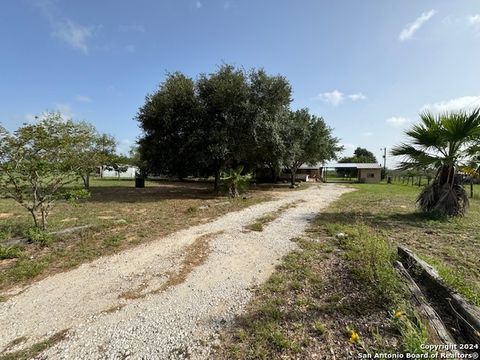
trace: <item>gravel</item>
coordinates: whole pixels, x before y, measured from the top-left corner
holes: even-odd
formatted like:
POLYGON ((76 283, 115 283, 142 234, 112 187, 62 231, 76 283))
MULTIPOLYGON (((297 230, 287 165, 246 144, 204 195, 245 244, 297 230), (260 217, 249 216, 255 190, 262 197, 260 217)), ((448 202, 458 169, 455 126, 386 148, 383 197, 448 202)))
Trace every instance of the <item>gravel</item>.
POLYGON ((349 189, 331 183, 298 191, 282 193, 279 199, 227 214, 214 221, 183 230, 166 237, 118 254, 102 258, 65 273, 56 274, 32 285, 0 305, 0 349, 4 349, 11 341, 20 337, 28 337, 27 341, 10 349, 12 351, 27 347, 64 329, 69 329, 67 338, 45 351, 42 356, 50 359, 187 359, 208 359, 218 340, 219 330, 228 325, 240 314, 252 296, 252 288, 266 281, 282 257, 297 246, 291 239, 302 234, 316 214, 349 189), (210 243, 210 252, 206 261, 191 270, 185 281, 157 293, 148 293, 168 281, 168 274, 179 270, 185 255, 185 248, 201 236, 214 233, 210 243), (260 232, 246 231, 245 226, 254 222, 258 218, 281 207, 300 200, 304 201, 283 212, 260 232), (135 299, 125 299, 120 296, 126 292, 140 288, 146 296, 135 299))

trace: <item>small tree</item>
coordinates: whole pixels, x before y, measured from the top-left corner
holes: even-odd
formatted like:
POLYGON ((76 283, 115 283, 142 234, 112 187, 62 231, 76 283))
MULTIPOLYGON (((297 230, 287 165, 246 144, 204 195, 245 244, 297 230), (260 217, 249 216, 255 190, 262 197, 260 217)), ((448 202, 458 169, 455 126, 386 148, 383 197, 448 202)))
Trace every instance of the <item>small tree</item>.
POLYGON ((437 171, 433 182, 424 188, 417 199, 417 203, 424 212, 434 212, 448 216, 458 216, 464 214, 468 205, 468 197, 456 173, 459 166, 468 163, 475 155, 476 147, 480 137, 480 108, 469 113, 464 112, 450 113, 435 115, 428 112, 421 114, 421 123, 412 127, 406 133, 411 143, 404 143, 392 149, 393 156, 402 156, 404 160, 401 164, 401 169, 412 170, 424 169, 432 167, 437 171))
POLYGON ((286 153, 284 161, 284 166, 290 171, 291 177, 291 187, 295 186, 296 173, 302 164, 313 164, 330 160, 336 158, 336 153, 342 149, 338 144, 338 139, 331 135, 332 130, 326 125, 323 119, 309 114, 308 109, 302 109, 294 112, 289 112, 286 118, 283 136, 286 148, 286 153))
POLYGON ((233 198, 238 197, 241 193, 245 192, 249 185, 250 181, 252 178, 251 174, 241 175, 244 168, 243 166, 239 166, 235 169, 230 169, 226 171, 222 174, 221 180, 225 191, 229 196, 233 198))
POLYGON ((112 163, 115 157, 116 147, 116 142, 114 138, 107 134, 99 134, 93 125, 83 122, 78 124, 78 128, 82 131, 83 135, 81 139, 79 137, 79 151, 76 157, 78 164, 78 174, 82 179, 84 187, 87 191, 90 187, 90 176, 92 172, 94 172, 97 166, 101 167, 100 175, 103 176, 103 169, 106 164, 112 163))
POLYGON ((29 211, 33 219, 35 226, 45 229, 50 211, 59 197, 64 186, 75 181, 79 170, 78 155, 84 143, 85 129, 83 124, 63 120, 59 113, 47 113, 42 120, 34 124, 26 124, 11 134, 1 127, 0 134, 0 195, 14 200, 29 211))

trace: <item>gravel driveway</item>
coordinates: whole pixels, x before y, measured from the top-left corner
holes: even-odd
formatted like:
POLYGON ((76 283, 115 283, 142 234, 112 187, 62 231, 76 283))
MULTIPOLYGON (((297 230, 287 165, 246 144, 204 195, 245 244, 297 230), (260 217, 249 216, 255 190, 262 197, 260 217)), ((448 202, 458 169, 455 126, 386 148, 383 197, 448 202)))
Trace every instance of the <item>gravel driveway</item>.
POLYGON ((291 239, 302 234, 309 222, 324 208, 349 189, 337 185, 325 184, 298 191, 281 193, 278 199, 225 215, 212 222, 188 228, 166 237, 112 256, 102 258, 70 271, 49 277, 34 284, 19 294, 0 304, 0 350, 10 345, 8 351, 24 348, 68 328, 66 338, 45 351, 41 356, 51 359, 114 359, 121 358, 142 359, 165 359, 180 358, 207 359, 217 340, 219 329, 229 324, 248 302, 252 294, 251 288, 267 280, 282 256, 296 247, 291 239), (283 206, 284 210, 259 233, 244 228, 263 215, 276 211, 283 206), (11 347, 12 341, 24 338, 20 344, 11 347), (287 208, 288 203, 297 205, 287 208))

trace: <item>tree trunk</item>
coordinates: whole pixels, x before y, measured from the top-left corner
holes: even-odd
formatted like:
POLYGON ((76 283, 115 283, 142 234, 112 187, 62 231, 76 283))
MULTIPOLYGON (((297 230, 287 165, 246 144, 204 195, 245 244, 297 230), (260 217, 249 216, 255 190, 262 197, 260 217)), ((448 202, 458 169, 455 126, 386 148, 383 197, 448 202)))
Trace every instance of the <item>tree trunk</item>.
POLYGON ((83 179, 84 188, 87 190, 89 190, 90 186, 89 182, 90 178, 90 174, 89 173, 85 175, 81 175, 82 181, 83 179))
POLYGON ((214 187, 214 191, 217 195, 219 192, 220 174, 220 169, 216 169, 215 172, 214 187))
POLYGON ((289 187, 294 188, 295 186, 295 179, 297 170, 298 169, 294 167, 292 168, 291 169, 291 186, 289 187))
POLYGON ((38 222, 36 214, 34 210, 33 209, 29 209, 29 211, 31 214, 34 221, 35 227, 39 227, 38 224, 38 222))
POLYGON ((278 172, 276 167, 274 166, 270 166, 271 174, 271 179, 272 183, 276 183, 278 178, 278 172))
POLYGON ((41 210, 42 224, 42 230, 46 230, 47 224, 47 217, 48 215, 46 210, 44 209, 41 210))

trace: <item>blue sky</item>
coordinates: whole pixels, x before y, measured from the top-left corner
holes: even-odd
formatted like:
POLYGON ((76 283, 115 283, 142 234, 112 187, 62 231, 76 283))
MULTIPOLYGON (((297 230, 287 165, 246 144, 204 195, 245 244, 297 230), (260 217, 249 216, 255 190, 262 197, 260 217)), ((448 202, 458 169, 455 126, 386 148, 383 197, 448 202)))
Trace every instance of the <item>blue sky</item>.
POLYGON ((418 119, 418 113, 424 109, 443 111, 480 105, 480 0, 432 1, 404 0, 351 1, 287 0, 94 0, 17 0, 0 2, 0 120, 10 131, 46 110, 57 110, 74 119, 91 121, 100 131, 110 133, 118 139, 120 151, 126 151, 140 133, 134 117, 146 94, 154 91, 167 72, 180 71, 192 76, 213 71, 223 62, 245 67, 262 67, 272 74, 280 73, 289 79, 294 89, 292 108, 309 107, 313 113, 324 117, 346 148, 345 154, 349 155, 355 146, 365 147, 375 153, 380 161, 382 147, 390 148, 404 139, 403 130, 418 119))

